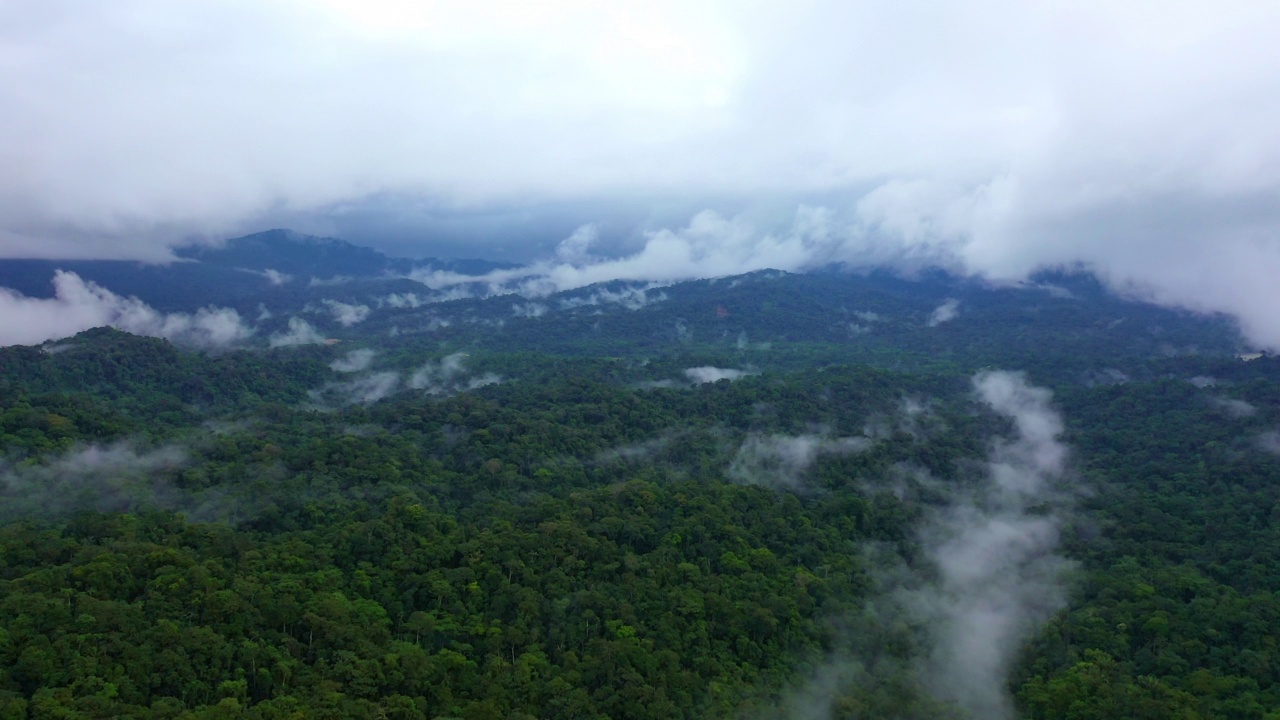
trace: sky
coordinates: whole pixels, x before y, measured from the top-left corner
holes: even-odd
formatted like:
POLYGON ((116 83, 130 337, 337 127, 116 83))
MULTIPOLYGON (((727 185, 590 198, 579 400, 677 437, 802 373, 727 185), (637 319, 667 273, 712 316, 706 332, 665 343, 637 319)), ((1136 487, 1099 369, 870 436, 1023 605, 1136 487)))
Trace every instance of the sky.
POLYGON ((406 255, 475 255, 586 266, 604 254, 642 275, 646 259, 691 261, 703 275, 771 265, 798 270, 825 262, 932 264, 992 279, 1020 278, 1041 267, 1084 266, 1121 291, 1172 306, 1232 314, 1257 346, 1280 348, 1280 185, 1280 5, 1254 0, 1133 2, 938 0, 663 2, 322 0, 46 2, 0 1, 0 257, 165 259, 172 244, 280 227, 343 237, 406 255), (586 225, 598 256, 555 254, 586 225))

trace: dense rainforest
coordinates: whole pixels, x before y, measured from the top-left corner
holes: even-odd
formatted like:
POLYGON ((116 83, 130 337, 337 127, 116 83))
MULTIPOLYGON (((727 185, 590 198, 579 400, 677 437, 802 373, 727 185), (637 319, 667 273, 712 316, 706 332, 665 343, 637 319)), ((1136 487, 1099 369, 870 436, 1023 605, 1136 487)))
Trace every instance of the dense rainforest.
POLYGON ((975 288, 947 280, 773 273, 647 289, 590 287, 531 310, 507 296, 397 307, 332 332, 338 342, 204 352, 104 328, 44 346, 0 348, 0 718, 910 718, 981 718, 978 708, 1018 718, 1280 719, 1280 359, 1236 357, 1236 334, 1224 323, 1112 298, 1082 278, 1058 278, 1057 291, 975 288), (963 518, 967 528, 1049 528, 1052 533, 985 584, 1010 596, 993 605, 1013 629, 967 645, 947 641, 980 616, 925 609, 930 599, 963 606, 937 536, 963 518), (1045 476, 1054 487, 1011 500, 990 490, 1009 469, 1045 476), (955 692, 949 676, 986 663, 992 653, 993 687, 955 692), (929 310, 956 297, 967 315, 930 325, 929 310), (994 377, 1025 403, 1013 412, 981 380, 994 377), (1033 585, 1056 598, 1042 607, 1019 595, 1033 585))

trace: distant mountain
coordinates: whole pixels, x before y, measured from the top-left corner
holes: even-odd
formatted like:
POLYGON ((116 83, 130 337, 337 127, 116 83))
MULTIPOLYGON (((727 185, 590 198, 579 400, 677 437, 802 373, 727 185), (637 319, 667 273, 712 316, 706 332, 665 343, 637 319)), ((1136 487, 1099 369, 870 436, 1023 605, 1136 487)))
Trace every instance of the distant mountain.
POLYGON ((189 246, 176 249, 175 253, 180 257, 197 261, 209 265, 259 271, 273 270, 284 274, 325 279, 339 276, 362 277, 383 275, 400 263, 371 248, 359 246, 339 239, 306 235, 285 229, 274 229, 228 240, 221 246, 189 246))
POLYGON ((308 235, 285 229, 275 229, 231 239, 219 246, 189 246, 176 249, 177 256, 210 265, 263 272, 272 271, 307 278, 329 279, 337 277, 375 277, 390 274, 402 274, 423 266, 471 274, 480 274, 513 265, 475 259, 454 260, 393 258, 371 248, 354 244, 341 239, 308 235))
POLYGON ((277 308, 281 301, 302 303, 319 299, 316 291, 308 290, 312 280, 359 279, 364 286, 387 284, 387 293, 425 289, 401 278, 417 267, 471 274, 480 274, 513 265, 477 259, 452 260, 391 258, 376 250, 338 239, 312 236, 280 228, 229 240, 219 246, 184 246, 174 252, 183 261, 160 265, 128 261, 82 260, 0 259, 0 288, 9 288, 30 297, 47 298, 53 295, 52 277, 57 269, 72 272, 121 296, 136 296, 162 312, 191 311, 208 305, 231 306, 246 312, 263 304, 277 308))

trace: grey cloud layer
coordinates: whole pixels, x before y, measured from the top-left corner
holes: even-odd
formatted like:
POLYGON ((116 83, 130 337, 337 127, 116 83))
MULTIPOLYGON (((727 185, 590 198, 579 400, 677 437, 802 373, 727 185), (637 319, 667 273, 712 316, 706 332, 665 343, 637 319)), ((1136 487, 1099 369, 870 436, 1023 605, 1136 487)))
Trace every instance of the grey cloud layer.
POLYGON ((464 206, 521 198, 530 202, 653 194, 764 199, 822 194, 835 230, 704 219, 649 238, 648 261, 589 261, 590 232, 581 233, 546 269, 558 287, 614 277, 666 281, 689 261, 703 277, 766 267, 799 268, 821 259, 821 248, 839 246, 837 256, 938 263, 995 278, 1016 278, 1041 265, 1084 263, 1116 287, 1172 305, 1234 313, 1255 343, 1280 348, 1273 278, 1280 276, 1280 100, 1279 5, 1242 0, 1213 3, 1038 3, 1013 7, 974 0, 935 2, 925 14, 892 2, 771 4, 639 2, 551 5, 537 12, 503 0, 431 7, 395 0, 317 4, 135 0, 90 6, 57 1, 0 8, 0 47, 17 61, 0 67, 0 255, 155 257, 185 233, 224 233, 279 211, 301 214, 381 193, 402 193, 464 206))

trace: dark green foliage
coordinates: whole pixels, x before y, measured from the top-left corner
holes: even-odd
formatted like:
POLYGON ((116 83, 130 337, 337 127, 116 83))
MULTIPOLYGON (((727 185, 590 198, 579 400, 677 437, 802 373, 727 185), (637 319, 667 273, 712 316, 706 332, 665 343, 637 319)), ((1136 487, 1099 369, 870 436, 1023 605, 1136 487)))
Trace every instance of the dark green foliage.
POLYGON ((509 297, 449 305, 477 321, 387 340, 380 333, 438 307, 374 318, 346 332, 380 351, 373 370, 406 372, 463 349, 469 374, 494 373, 505 381, 468 392, 405 390, 373 404, 314 409, 310 391, 347 379, 326 366, 353 345, 202 355, 110 330, 84 332, 52 355, 37 348, 0 348, 0 572, 0 717, 783 718, 805 711, 832 718, 952 718, 958 710, 927 696, 915 675, 922 629, 874 620, 884 556, 919 562, 918 526, 933 506, 976 477, 992 441, 1010 428, 973 402, 968 376, 984 364, 1026 369, 1034 383, 1054 388, 1083 493, 1063 535, 1066 553, 1078 563, 1069 606, 1026 646, 1009 682, 1021 713, 1028 718, 1269 718, 1280 708, 1280 464, 1262 445, 1280 425, 1280 365, 1273 357, 1245 363, 1228 355, 1235 339, 1222 324, 1107 299, 1080 279, 1056 278, 1076 299, 977 289, 942 277, 923 285, 887 278, 760 276, 730 288, 725 281, 667 288, 668 300, 636 310, 512 320, 509 297), (821 455, 786 481, 765 485, 735 462, 749 438, 847 438, 869 434, 876 440, 864 451, 821 455), (123 464, 75 485, 85 497, 38 503, 59 462, 92 447, 118 448, 125 461, 179 447, 180 460, 142 473, 123 464), (689 386, 683 370, 704 365, 760 370, 744 379, 689 386), (961 299, 962 317, 929 329, 927 314, 948 296, 961 299), (894 484, 904 471, 928 471, 942 486, 894 484), (1218 354, 1167 356, 1193 344, 1218 354), (906 423, 903 406, 926 408, 906 423), (92 495, 111 493, 109 513, 92 495), (876 323, 852 335, 848 323, 876 323))

